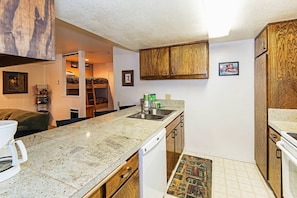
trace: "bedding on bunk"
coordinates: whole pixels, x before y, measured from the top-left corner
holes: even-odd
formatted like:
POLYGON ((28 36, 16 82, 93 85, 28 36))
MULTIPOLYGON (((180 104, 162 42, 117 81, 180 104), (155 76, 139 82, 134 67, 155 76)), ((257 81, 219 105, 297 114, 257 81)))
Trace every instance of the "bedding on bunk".
MULTIPOLYGON (((86 80, 86 84, 92 84, 92 79, 93 81, 93 83, 96 84, 104 84, 108 83, 108 79, 104 78, 96 77, 87 77, 86 80)), ((79 82, 79 77, 74 75, 66 75, 67 81, 67 83, 74 84, 78 84, 79 82)))
MULTIPOLYGON (((109 102, 108 101, 108 99, 104 97, 100 97, 96 98, 96 104, 101 104, 109 102)), ((87 105, 94 105, 94 101, 89 101, 89 104, 87 105)))
MULTIPOLYGON (((108 79, 104 78, 96 77, 86 77, 86 87, 87 89, 91 89, 92 87, 92 82, 93 80, 93 85, 96 90, 107 90, 104 92, 100 91, 97 93, 96 91, 96 97, 95 102, 96 100, 96 105, 100 105, 95 107, 98 108, 106 107, 101 105, 107 105, 108 101, 107 89, 108 87, 108 79)), ((66 71, 67 87, 67 91, 68 95, 79 95, 75 92, 77 94, 70 94, 72 90, 73 91, 78 90, 79 81, 79 77, 74 75, 73 73, 67 73, 66 71)), ((93 97, 89 98, 89 94, 88 96, 87 105, 94 105, 94 101, 93 97)))

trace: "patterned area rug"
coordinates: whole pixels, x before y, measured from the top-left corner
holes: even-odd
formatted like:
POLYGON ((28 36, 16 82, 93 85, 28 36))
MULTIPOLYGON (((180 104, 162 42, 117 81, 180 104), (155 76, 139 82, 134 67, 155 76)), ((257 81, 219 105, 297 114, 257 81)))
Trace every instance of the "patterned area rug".
POLYGON ((168 189, 167 193, 174 196, 181 198, 211 198, 212 184, 212 161, 208 159, 205 159, 184 154, 182 157, 175 174, 168 189))

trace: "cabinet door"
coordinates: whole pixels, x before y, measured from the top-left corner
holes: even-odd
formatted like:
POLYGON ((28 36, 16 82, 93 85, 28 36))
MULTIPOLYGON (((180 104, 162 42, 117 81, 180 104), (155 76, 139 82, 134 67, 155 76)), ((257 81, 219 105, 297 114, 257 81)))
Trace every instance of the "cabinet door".
POLYGON ((280 140, 280 135, 276 133, 273 129, 269 128, 269 134, 268 149, 269 147, 268 154, 269 158, 268 163, 268 181, 277 198, 281 198, 282 197, 281 194, 282 190, 281 189, 282 186, 281 181, 281 150, 276 146, 276 142, 280 140))
POLYGON ((270 84, 269 90, 270 94, 269 101, 269 107, 272 108, 295 109, 297 106, 297 93, 296 89, 297 85, 297 74, 296 70, 297 60, 296 56, 297 46, 297 19, 292 21, 282 22, 273 24, 268 26, 269 30, 269 86, 270 84))
POLYGON ((209 57, 208 46, 208 42, 202 42, 200 43, 192 44, 177 46, 170 47, 170 74, 171 78, 208 78, 208 61, 209 57))
POLYGON ((254 76, 255 76, 254 82, 255 106, 255 156, 256 163, 265 179, 267 180, 267 123, 267 58, 266 53, 255 59, 255 67, 254 72, 255 72, 254 76))
POLYGON ((184 114, 183 112, 180 116, 180 123, 181 133, 181 137, 182 141, 181 139, 181 145, 182 151, 183 153, 185 143, 185 139, 184 128, 184 114))
POLYGON ((175 137, 175 164, 177 163, 179 158, 183 151, 183 139, 182 130, 181 123, 179 123, 177 127, 174 129, 175 137))
POLYGON ((166 138, 166 150, 167 168, 167 181, 168 181, 170 177, 175 166, 175 139, 175 135, 174 131, 170 131, 172 132, 169 132, 166 138))
POLYGON ((260 55, 267 51, 268 47, 268 41, 267 32, 267 28, 265 28, 258 36, 255 40, 255 57, 259 56, 260 55))
POLYGON ((107 197, 105 195, 105 185, 102 186, 95 191, 91 194, 87 196, 83 197, 86 198, 103 198, 107 197))
POLYGON ((140 193, 139 192, 139 172, 137 169, 133 174, 125 183, 112 197, 113 198, 138 198, 140 193))
POLYGON ((168 46, 163 48, 150 49, 142 50, 140 52, 140 78, 143 79, 158 79, 167 78, 169 74, 169 50, 168 46))

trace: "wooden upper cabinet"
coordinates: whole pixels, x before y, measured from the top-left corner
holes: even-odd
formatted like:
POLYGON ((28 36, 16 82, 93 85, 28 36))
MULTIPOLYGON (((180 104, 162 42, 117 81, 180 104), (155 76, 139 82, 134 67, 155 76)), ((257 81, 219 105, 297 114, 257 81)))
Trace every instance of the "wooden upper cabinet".
POLYGON ((169 75, 169 50, 168 46, 163 48, 150 49, 142 50, 140 52, 140 75, 141 79, 152 79, 167 78, 165 77, 169 75))
POLYGON ((209 68, 209 53, 208 42, 201 42, 197 43, 187 44, 182 45, 172 46, 160 48, 140 50, 140 79, 146 80, 159 79, 191 79, 208 78, 209 68))
POLYGON ((267 28, 265 28, 257 37, 255 40, 255 57, 257 57, 262 54, 268 50, 268 41, 267 28))
POLYGON ((208 43, 206 42, 202 42, 200 43, 190 44, 188 45, 174 46, 170 48, 170 72, 171 78, 208 78, 208 43))
POLYGON ((54 0, 33 0, 29 1, 7 0, 2 0, 0 3, 0 41, 1 45, 0 50, 0 55, 1 61, 0 66, 14 65, 39 61, 44 60, 55 60, 55 35, 54 26, 55 22, 54 5, 54 0))
POLYGON ((269 94, 270 94, 268 99, 270 108, 278 108, 297 109, 297 69, 296 71, 297 61, 296 55, 297 49, 297 20, 292 20, 290 21, 281 22, 277 23, 273 23, 268 26, 269 44, 269 61, 269 94))

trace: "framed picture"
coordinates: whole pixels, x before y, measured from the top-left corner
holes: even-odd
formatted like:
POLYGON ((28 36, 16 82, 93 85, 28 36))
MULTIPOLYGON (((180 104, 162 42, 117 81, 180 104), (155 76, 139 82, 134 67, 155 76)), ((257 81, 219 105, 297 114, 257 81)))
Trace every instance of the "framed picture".
POLYGON ((71 62, 71 68, 78 68, 78 62, 71 62))
POLYGON ((122 86, 134 86, 134 71, 132 70, 123 70, 122 73, 122 86))
POLYGON ((239 62, 221 62, 223 63, 219 63, 219 76, 226 76, 235 75, 239 75, 239 62))
POLYGON ((28 93, 28 73, 16 72, 9 72, 3 71, 3 94, 7 94, 24 93, 28 93))

